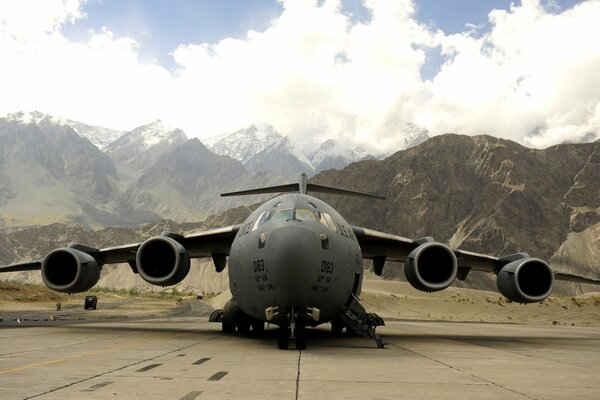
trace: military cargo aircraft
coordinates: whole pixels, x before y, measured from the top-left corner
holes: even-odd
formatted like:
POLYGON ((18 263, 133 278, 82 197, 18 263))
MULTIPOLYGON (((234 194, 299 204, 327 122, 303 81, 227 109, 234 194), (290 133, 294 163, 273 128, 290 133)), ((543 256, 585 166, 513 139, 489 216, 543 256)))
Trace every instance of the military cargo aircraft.
POLYGON ((385 345, 375 329, 384 323, 380 317, 366 311, 359 298, 363 276, 363 259, 371 259, 375 273, 381 275, 386 260, 404 262, 405 275, 410 284, 421 291, 432 292, 447 289, 456 279, 463 280, 473 270, 496 274, 498 291, 512 301, 522 303, 540 302, 551 294, 556 279, 600 285, 600 280, 555 271, 544 261, 524 253, 495 257, 452 248, 429 237, 414 240, 349 224, 334 208, 307 193, 316 192, 374 198, 379 196, 309 183, 306 175, 302 174, 298 183, 223 194, 221 196, 295 192, 274 197, 258 208, 241 224, 184 235, 168 232, 139 243, 101 249, 75 243, 52 251, 41 260, 0 267, 0 272, 40 270, 45 284, 55 291, 68 293, 85 292, 97 284, 103 264, 126 263, 147 282, 160 286, 176 285, 186 277, 190 269, 190 258, 211 257, 217 272, 222 272, 227 264, 232 298, 223 309, 215 311, 210 317, 211 322, 221 322, 223 332, 262 332, 266 322, 279 327, 278 348, 287 349, 292 338, 297 349, 306 349, 306 328, 330 322, 333 332, 339 333, 343 330, 373 338, 379 348, 385 345))

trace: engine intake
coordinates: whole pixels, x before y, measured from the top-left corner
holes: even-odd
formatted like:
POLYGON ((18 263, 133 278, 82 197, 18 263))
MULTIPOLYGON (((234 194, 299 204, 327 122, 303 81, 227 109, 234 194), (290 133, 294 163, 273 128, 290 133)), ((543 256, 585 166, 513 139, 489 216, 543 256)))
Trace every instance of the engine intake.
POLYGON ((162 236, 158 236, 147 240, 139 247, 136 257, 137 268, 140 275, 145 281, 154 285, 163 286, 175 285, 183 280, 189 272, 190 266, 190 258, 186 249, 178 242, 170 237, 162 236))
POLYGON ((408 281, 412 286, 419 290, 429 292, 439 291, 444 289, 451 285, 456 278, 458 270, 458 264, 456 256, 452 250, 447 246, 441 243, 435 242, 428 242, 420 245, 409 254, 405 261, 405 274, 408 281))
POLYGON ((73 248, 59 248, 49 253, 43 261, 41 269, 42 277, 46 285, 51 289, 59 292, 68 293, 74 293, 85 292, 94 286, 99 281, 101 268, 97 260, 89 254, 73 248))
POLYGON ((554 274, 550 266, 545 262, 536 258, 527 257, 512 262, 503 267, 498 274, 497 279, 497 287, 500 293, 512 301, 520 303, 528 303, 544 301, 552 292, 554 281, 554 274))

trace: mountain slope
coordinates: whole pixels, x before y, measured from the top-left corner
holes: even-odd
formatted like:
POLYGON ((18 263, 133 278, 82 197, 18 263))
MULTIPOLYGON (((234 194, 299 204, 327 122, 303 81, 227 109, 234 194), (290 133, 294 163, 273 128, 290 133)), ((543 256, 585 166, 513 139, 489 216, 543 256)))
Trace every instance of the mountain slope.
MULTIPOLYGON (((441 241, 463 249, 500 256, 522 251, 547 260, 558 269, 593 276, 600 276, 600 197, 600 143, 559 145, 543 150, 532 150, 510 141, 484 136, 443 135, 436 137, 408 150, 398 152, 384 160, 367 160, 352 164, 343 170, 328 170, 315 177, 311 182, 386 195, 388 200, 380 201, 316 194, 338 209, 350 223, 413 238, 430 235, 441 241)), ((49 227, 0 236, 0 262, 12 262, 20 259, 37 258, 54 246, 77 240, 96 245, 99 235, 107 245, 136 241, 139 232, 123 228, 117 228, 91 233, 80 228, 59 226, 54 230, 49 227), (49 238, 39 242, 39 237, 49 238)), ((224 226, 242 222, 253 208, 244 206, 208 220, 206 227, 224 226)), ((472 272, 465 282, 456 285, 495 288, 494 276, 472 272)), ((163 184, 168 169, 176 165, 173 160, 166 160, 155 176, 147 176, 149 187, 163 184)), ((202 279, 215 281, 198 283, 204 290, 222 285, 221 276, 212 276, 206 269, 202 279)), ((388 263, 383 273, 389 278, 403 278, 402 266, 388 263)), ((162 224, 152 232, 167 230, 183 232, 195 224, 177 224, 169 222, 167 228, 162 224)), ((199 175, 193 159, 205 150, 193 143, 189 168, 199 175)), ((191 177, 183 177, 171 186, 173 190, 195 184, 191 177)), ((248 176, 242 174, 234 181, 238 189, 256 186, 254 182, 242 183, 248 176)), ((579 289, 577 285, 557 283, 558 293, 579 289)), ((187 196, 198 196, 195 190, 188 190, 187 196)), ((185 150, 173 157, 185 158, 185 150)), ((119 273, 132 275, 125 267, 119 273)))
MULTIPOLYGON (((323 196, 352 223, 413 238, 431 235, 438 240, 463 249, 497 255, 506 255, 520 251, 564 265, 577 265, 576 270, 595 271, 595 275, 600 275, 599 263, 589 264, 600 256, 597 216, 600 212, 597 202, 598 197, 599 167, 597 161, 598 144, 579 144, 555 146, 545 150, 528 149, 513 142, 486 136, 443 135, 433 138, 418 146, 397 153, 382 161, 364 161, 350 165, 342 171, 329 170, 315 177, 315 182, 386 195, 387 201, 377 202, 331 196, 323 196), (564 248, 561 255, 557 253, 564 245, 574 245, 568 239, 574 235, 579 235, 579 246, 584 242, 589 254, 596 254, 587 260, 575 259, 564 248)), ((470 278, 490 288, 495 284, 482 274, 471 274, 470 278)))
POLYGON ((279 176, 296 181, 300 173, 305 173, 312 177, 314 170, 310 164, 301 160, 295 155, 289 139, 284 138, 281 142, 272 144, 248 160, 245 165, 248 171, 253 172, 271 172, 279 176))
POLYGON ((256 124, 246 128, 234 132, 203 140, 204 143, 215 153, 221 155, 226 155, 245 164, 254 156, 268 147, 275 145, 284 140, 283 136, 276 131, 272 126, 263 124, 256 124))
POLYGON ((330 139, 322 144, 317 150, 307 155, 308 160, 310 161, 312 166, 317 173, 328 169, 341 169, 354 162, 367 158, 375 158, 375 157, 366 153, 364 149, 358 146, 352 149, 342 149, 337 141, 330 139))
POLYGON ((167 218, 182 221, 202 220, 210 214, 211 206, 218 203, 220 192, 225 185, 245 175, 246 171, 241 163, 226 156, 220 156, 211 152, 197 139, 191 139, 159 158, 155 163, 148 167, 138 180, 125 192, 120 202, 119 211, 124 214, 132 214, 137 207, 146 210, 150 210, 160 219, 167 218))
POLYGON ((34 113, 16 113, 0 119, 0 226, 5 227, 35 225, 59 221, 84 223, 93 226, 114 221, 107 211, 109 202, 118 195, 117 183, 118 179, 116 168, 110 159, 86 139, 81 137, 69 126, 59 119, 36 112, 34 113))
POLYGON ((106 147, 105 152, 113 159, 119 162, 127 164, 142 172, 153 164, 161 157, 187 141, 185 133, 180 129, 168 126, 158 120, 150 124, 141 126, 130 132, 126 133, 106 147))
POLYGON ((82 137, 86 138, 101 150, 104 150, 108 145, 116 140, 127 132, 103 127, 89 125, 78 121, 66 120, 66 124, 72 128, 82 137))

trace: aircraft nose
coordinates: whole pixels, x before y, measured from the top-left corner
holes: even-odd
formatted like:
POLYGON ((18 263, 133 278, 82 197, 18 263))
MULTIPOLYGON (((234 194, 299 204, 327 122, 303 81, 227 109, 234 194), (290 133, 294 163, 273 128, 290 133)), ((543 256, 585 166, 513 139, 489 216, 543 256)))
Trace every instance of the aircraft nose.
POLYGON ((316 233, 312 230, 306 227, 293 223, 290 225, 284 226, 274 229, 271 233, 267 242, 267 246, 271 260, 275 280, 280 287, 288 291, 296 291, 304 289, 310 285, 310 279, 315 269, 310 267, 316 265, 320 252, 320 242, 316 233))

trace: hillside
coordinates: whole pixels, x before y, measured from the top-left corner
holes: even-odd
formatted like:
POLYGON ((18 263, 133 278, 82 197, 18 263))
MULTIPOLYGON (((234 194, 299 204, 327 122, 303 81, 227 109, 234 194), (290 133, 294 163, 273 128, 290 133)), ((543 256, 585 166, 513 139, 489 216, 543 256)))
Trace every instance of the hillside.
MULTIPOLYGON (((463 249, 497 255, 504 255, 522 251, 547 260, 564 270, 600 275, 600 182, 599 143, 564 144, 541 150, 529 149, 511 141, 485 136, 444 135, 435 137, 420 145, 397 153, 382 161, 370 160, 354 163, 341 171, 329 170, 318 175, 313 182, 375 193, 386 196, 388 200, 377 202, 324 195, 325 200, 340 211, 351 223, 410 237, 434 236, 438 240, 463 249)), ((486 279, 476 279, 476 284, 491 288, 494 284, 486 279)))
MULTIPOLYGON (((440 241, 462 249, 500 256, 522 251, 549 261, 557 269, 600 277, 600 166, 599 159, 600 143, 580 144, 563 144, 543 150, 528 149, 513 142, 486 136, 443 135, 431 139, 413 148, 398 152, 384 160, 367 160, 352 164, 344 169, 325 171, 315 177, 312 182, 384 195, 388 200, 377 201, 326 195, 319 196, 336 208, 350 223, 413 238, 431 235, 440 241)), ((0 264, 41 257, 53 248, 75 240, 99 247, 138 241, 164 230, 180 232, 239 223, 251 212, 252 207, 241 207, 208 219, 204 224, 184 224, 169 222, 147 225, 136 229, 112 228, 95 231, 63 225, 54 225, 0 236, 0 264)), ((178 287, 181 291, 197 286, 204 292, 220 291, 227 287, 226 276, 215 274, 210 261, 195 261, 200 267, 178 287)), ((132 286, 143 284, 125 268, 107 267, 100 284, 132 286)), ((465 282, 457 285, 491 289, 495 287, 494 277, 473 272, 465 282)), ((388 263, 383 275, 390 279, 402 279, 402 268, 388 263)), ((579 285, 567 285, 560 283, 558 293, 580 293, 579 285)), ((239 189, 253 186, 251 182, 240 182, 239 189)))

